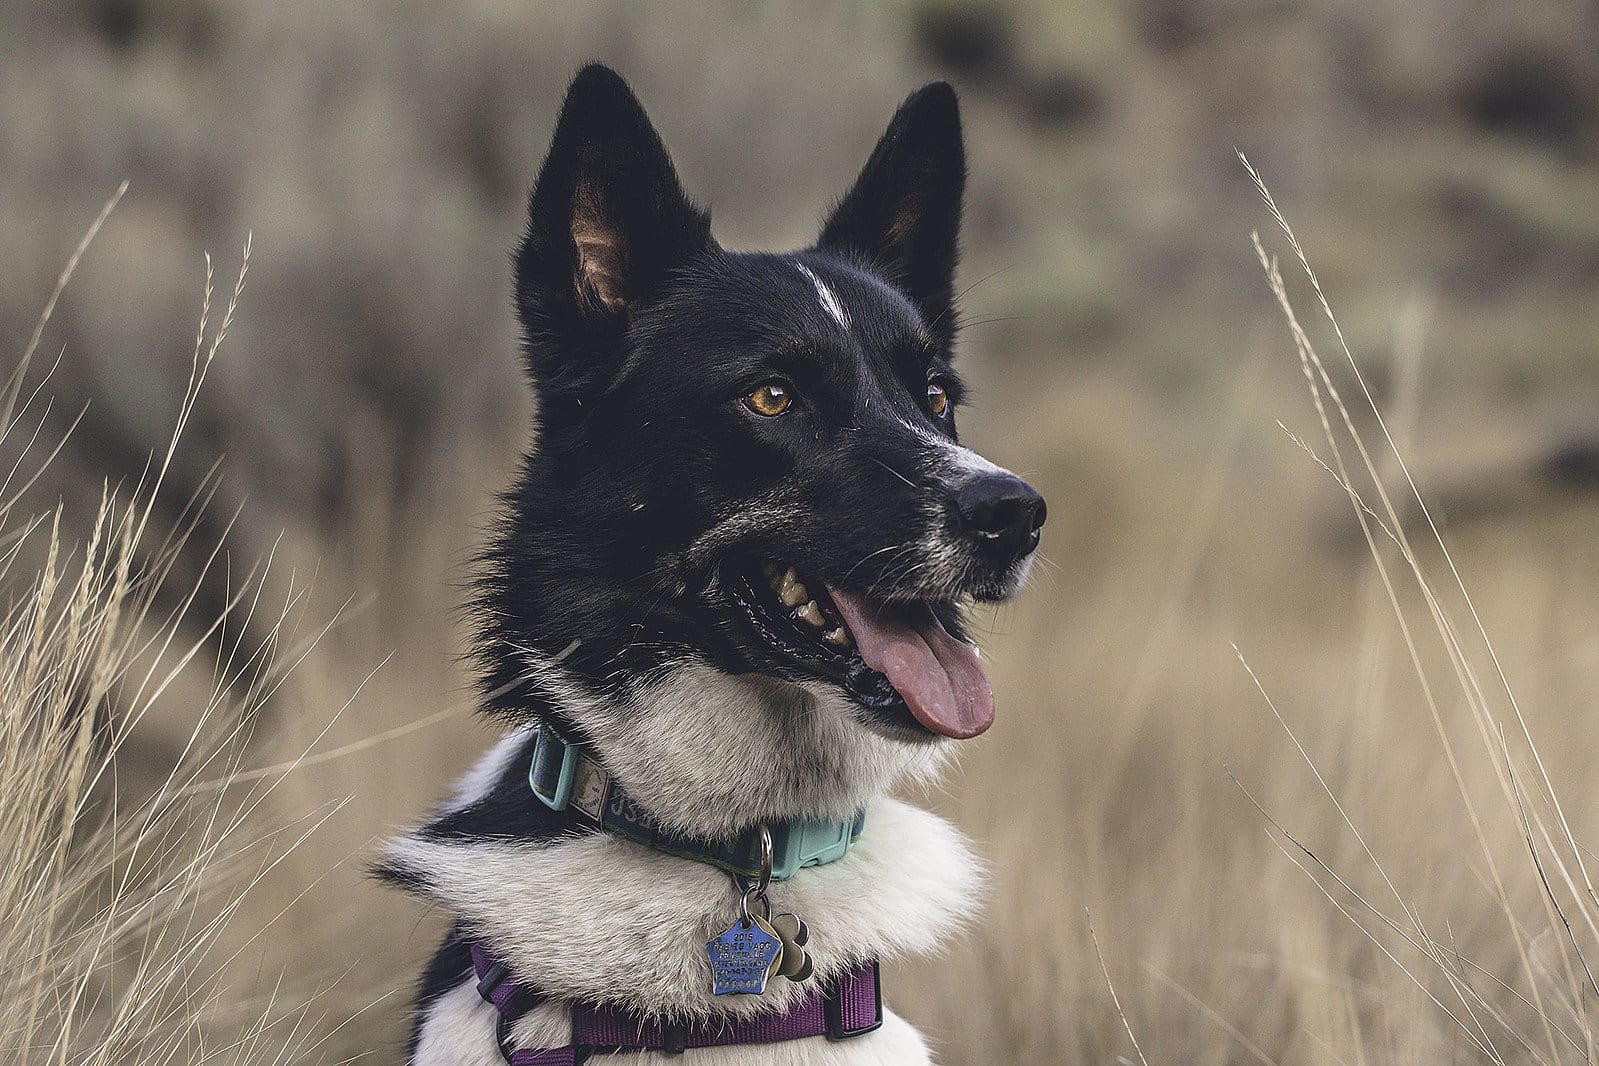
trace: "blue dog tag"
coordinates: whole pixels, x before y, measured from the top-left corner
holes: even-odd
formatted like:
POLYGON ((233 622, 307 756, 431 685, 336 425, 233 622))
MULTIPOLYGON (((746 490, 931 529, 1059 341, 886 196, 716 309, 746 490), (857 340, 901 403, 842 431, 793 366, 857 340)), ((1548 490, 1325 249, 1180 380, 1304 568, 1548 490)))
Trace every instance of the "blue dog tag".
POLYGON ((713 991, 714 995, 735 994, 762 995, 782 950, 782 941, 770 925, 758 916, 752 915, 746 927, 742 918, 706 944, 713 974, 713 991))

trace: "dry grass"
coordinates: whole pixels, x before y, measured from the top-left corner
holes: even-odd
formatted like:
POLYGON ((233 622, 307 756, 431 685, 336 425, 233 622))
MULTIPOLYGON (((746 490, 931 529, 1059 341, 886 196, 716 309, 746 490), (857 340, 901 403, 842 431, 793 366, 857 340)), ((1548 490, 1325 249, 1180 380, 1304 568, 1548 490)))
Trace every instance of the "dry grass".
MULTIPOLYGON (((198 621, 191 617, 192 591, 163 606, 174 564, 186 553, 201 553, 204 569, 219 563, 220 547, 194 544, 187 528, 154 529, 150 517, 202 384, 236 311, 249 259, 248 243, 225 307, 215 315, 209 265, 189 380, 168 447, 136 485, 106 491, 81 546, 64 541, 61 509, 30 515, 30 480, 51 457, 34 455, 48 431, 47 376, 24 398, 26 374, 52 310, 84 251, 121 196, 119 189, 71 257, 0 400, 0 440, 12 457, 0 490, 0 582, 6 591, 0 639, 0 923, 0 1054, 9 1062, 52 1064, 261 1063, 311 1060, 326 1033, 297 989, 257 989, 227 981, 232 954, 218 948, 252 888, 325 818, 325 812, 304 812, 290 824, 263 831, 258 813, 282 774, 244 772, 253 722, 304 648, 277 646, 293 630, 294 596, 262 628, 266 642, 217 662, 206 658, 220 631, 247 624, 264 606, 260 577, 241 574, 227 614, 198 621), (190 728, 180 754, 157 781, 120 779, 123 750, 150 716, 180 717, 190 728), (210 679, 201 691, 184 682, 196 673, 210 679)), ((202 496, 184 509, 193 518, 208 502, 202 496)))
MULTIPOLYGON (((1257 171, 1243 162, 1285 238, 1356 385, 1356 395, 1377 426, 1378 444, 1369 446, 1294 307, 1277 261, 1253 234, 1257 256, 1288 325, 1332 464, 1309 452, 1345 493, 1396 623, 1462 813, 1472 828, 1456 856, 1458 876, 1468 876, 1475 857, 1487 875, 1490 901, 1502 917, 1502 940, 1482 959, 1460 953, 1447 917, 1441 929, 1411 903, 1367 841, 1310 754, 1294 739, 1298 752, 1386 892, 1365 896, 1350 883, 1353 870, 1338 871, 1271 819, 1292 850, 1286 854, 1313 879, 1335 909, 1369 939, 1437 1009, 1432 1022, 1457 1037, 1490 1061, 1593 1062, 1595 1045, 1587 1009, 1599 990, 1586 956, 1599 948, 1599 902, 1583 854, 1508 677, 1441 531, 1365 379, 1301 245, 1257 171), (1451 711, 1469 721, 1479 745, 1462 748, 1443 718, 1451 711), (1420 646, 1429 629, 1447 659, 1447 671, 1425 661, 1420 646), (1409 530, 1412 524, 1438 560, 1425 566, 1409 530), (1520 849, 1492 831, 1507 822, 1520 830, 1520 849), (1487 773, 1497 789, 1468 778, 1468 760, 1487 773), (1422 599, 1422 612, 1400 598, 1407 590, 1422 599)), ((1386 1051, 1357 1043, 1350 1050, 1361 1060, 1386 1051)), ((1262 686, 1261 693, 1292 740, 1293 733, 1262 686)))

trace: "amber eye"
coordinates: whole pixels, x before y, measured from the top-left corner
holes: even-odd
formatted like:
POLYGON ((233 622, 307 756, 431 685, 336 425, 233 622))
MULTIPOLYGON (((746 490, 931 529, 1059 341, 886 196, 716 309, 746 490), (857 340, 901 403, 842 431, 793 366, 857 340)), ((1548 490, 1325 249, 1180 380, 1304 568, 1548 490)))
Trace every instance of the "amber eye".
POLYGON ((792 399, 789 389, 781 382, 771 381, 763 384, 745 397, 743 401, 746 407, 758 414, 767 417, 774 417, 782 414, 790 408, 792 399))
POLYGON ((947 413, 949 405, 948 395, 944 387, 936 382, 930 382, 927 388, 928 402, 934 415, 942 417, 947 413))

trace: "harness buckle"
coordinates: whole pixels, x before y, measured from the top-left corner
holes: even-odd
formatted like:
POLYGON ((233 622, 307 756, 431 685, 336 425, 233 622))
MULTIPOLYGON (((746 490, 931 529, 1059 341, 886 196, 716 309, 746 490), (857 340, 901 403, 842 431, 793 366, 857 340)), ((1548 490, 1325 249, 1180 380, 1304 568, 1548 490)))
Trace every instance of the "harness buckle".
POLYGON ((880 1028, 884 1019, 879 961, 875 958, 870 961, 870 978, 874 1003, 872 1015, 862 1024, 851 1026, 845 1020, 845 983, 858 981, 862 978, 854 973, 844 974, 830 982, 823 1004, 827 1039, 834 1041, 843 1041, 870 1033, 880 1028))
POLYGON ((486 971, 477 983, 477 992, 483 1000, 497 1007, 493 999, 493 994, 495 990, 505 979, 509 972, 507 966, 502 962, 496 962, 486 971))

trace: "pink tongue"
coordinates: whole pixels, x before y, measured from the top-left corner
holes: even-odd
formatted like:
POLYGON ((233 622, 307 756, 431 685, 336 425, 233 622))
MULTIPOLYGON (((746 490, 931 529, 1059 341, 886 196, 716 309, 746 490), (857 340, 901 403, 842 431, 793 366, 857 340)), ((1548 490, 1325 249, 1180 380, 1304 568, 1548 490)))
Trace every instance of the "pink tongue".
POLYGON ((861 599, 828 585, 829 593, 842 615, 866 665, 886 675, 921 725, 937 733, 961 740, 983 733, 993 723, 994 707, 991 686, 974 648, 952 637, 925 606, 906 616, 890 617, 861 599))

